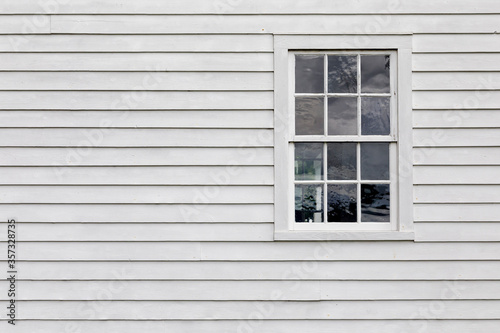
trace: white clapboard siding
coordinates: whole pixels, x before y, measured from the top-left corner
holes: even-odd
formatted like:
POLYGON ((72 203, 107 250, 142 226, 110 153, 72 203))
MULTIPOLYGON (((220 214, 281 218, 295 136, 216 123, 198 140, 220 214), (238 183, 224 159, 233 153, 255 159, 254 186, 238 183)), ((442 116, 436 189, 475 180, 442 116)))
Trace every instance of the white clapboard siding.
POLYGON ((192 203, 186 204, 61 204, 26 204, 4 205, 0 206, 5 215, 23 222, 112 222, 116 223, 155 222, 273 222, 273 204, 204 204, 203 202, 208 200, 213 193, 201 191, 198 196, 193 198, 192 203))
MULTIPOLYGON (((413 72, 412 78, 413 90, 496 90, 500 89, 500 72, 496 72, 478 73, 479 67, 484 65, 487 60, 492 58, 496 71, 498 68, 498 63, 500 56, 495 59, 494 55, 486 54, 474 54, 474 69, 477 72, 463 72, 462 69, 458 69, 454 72, 441 72, 444 68, 441 61, 437 72, 431 71, 428 67, 421 72, 413 72), (479 59, 482 55, 488 58, 480 61, 479 59)), ((448 54, 444 63, 449 66, 450 55, 448 54)), ((419 58, 425 54, 418 54, 419 58)), ((431 65, 436 63, 434 61, 431 65)))
POLYGON ((7 72, 2 74, 2 79, 0 83, 0 90, 129 90, 222 90, 235 91, 258 90, 273 90, 273 78, 272 73, 261 72, 257 73, 240 72, 122 72, 7 72))
POLYGON ((414 128, 500 128, 500 112, 497 110, 419 110, 414 112, 413 113, 413 120, 414 128))
POLYGON ((0 127, 22 127, 26 128, 41 127, 67 127, 76 128, 80 127, 109 128, 186 128, 273 128, 273 110, 186 110, 158 111, 136 110, 114 111, 37 111, 29 111, 0 111, 0 127))
POLYGON ((482 109, 497 109, 500 104, 500 91, 479 91, 417 91, 413 92, 413 108, 418 109, 482 109))
MULTIPOLYGON (((484 34, 416 34, 413 38, 413 51, 419 53, 432 53, 471 52, 480 54, 482 52, 500 52, 500 36, 492 31, 490 33, 484 34), (458 37, 461 42, 456 42, 458 37)), ((446 66, 446 61, 441 65, 446 66)), ((481 18, 485 18, 485 16, 481 16, 481 18)))
POLYGON ((184 186, 180 185, 174 186, 84 186, 0 186, 0 203, 119 203, 200 203, 204 204, 215 203, 273 203, 273 186, 184 186))
MULTIPOLYGON (((168 166, 181 165, 217 165, 221 166, 256 165, 273 165, 273 148, 247 148, 243 147, 237 148, 105 148, 81 147, 79 148, 0 148, 0 153, 3 157, 0 161, 0 165, 11 166, 69 166, 80 165, 84 166, 97 165, 102 166, 135 165, 147 166, 154 165, 168 166)), ((57 168, 56 173, 65 173, 64 169, 57 168)))
POLYGON ((500 165, 500 147, 461 147, 439 148, 429 147, 427 148, 417 148, 413 149, 414 157, 414 163, 417 165, 500 165))
MULTIPOLYGON (((125 224, 82 223, 74 224, 52 223, 48 224, 30 223, 26 224, 18 223, 16 228, 19 236, 15 239, 19 242, 28 241, 76 242, 89 241, 119 241, 123 242, 148 241, 156 242, 173 241, 273 241, 273 223, 259 223, 255 224, 247 223, 212 223, 196 224, 190 223, 146 224, 142 223, 134 224, 129 223, 125 224)), ((6 228, 0 231, 3 240, 7 238, 6 228)))
POLYGON ((294 1, 292 7, 289 0, 275 0, 271 2, 263 0, 255 0, 251 2, 234 1, 209 2, 201 0, 171 0, 167 2, 160 0, 144 0, 139 3, 132 0, 117 0, 107 1, 96 7, 96 0, 74 0, 70 2, 58 2, 56 7, 33 0, 17 0, 14 4, 0 4, 1 11, 7 14, 34 13, 61 14, 76 14, 80 13, 93 14, 107 13, 112 14, 246 14, 263 14, 267 13, 290 14, 318 13, 341 14, 380 14, 385 9, 391 13, 425 13, 429 14, 442 13, 495 13, 500 12, 500 8, 497 3, 487 0, 477 0, 472 7, 467 0, 454 0, 454 6, 445 5, 429 0, 414 2, 391 3, 381 0, 366 0, 354 2, 326 2, 318 0, 294 1))
MULTIPOLYGON (((66 262, 51 261, 49 262, 21 261, 22 269, 18 273, 18 280, 131 280, 135 279, 148 280, 268 280, 272 279, 295 280, 299 279, 308 280, 458 280, 496 280, 500 279, 499 261, 464 261, 318 261, 314 262, 304 261, 271 261, 267 262, 257 261, 234 261, 228 262, 224 261, 152 262, 104 262, 100 261, 92 262, 80 262, 76 261, 66 262), (475 269, 469 269, 472 265, 475 269)), ((417 227, 425 226, 422 222, 417 227)))
POLYGON ((42 129, 0 129, 0 146, 63 147, 188 147, 238 147, 242 146, 273 147, 273 131, 269 129, 109 129, 105 128, 89 129, 56 129, 52 128, 42 129))
POLYGON ((413 170, 414 184, 483 184, 500 185, 500 168, 497 166, 415 166, 413 170))
POLYGON ((474 73, 476 78, 475 81, 479 81, 481 83, 475 88, 479 89, 484 88, 490 89, 495 88, 488 82, 488 78, 491 73, 482 73, 480 72, 495 71, 499 70, 498 63, 500 59, 500 53, 432 53, 414 54, 413 59, 413 70, 417 73, 424 71, 430 71, 447 72, 451 71, 460 72, 460 71, 467 72, 469 71, 481 73, 474 73))
POLYGON ((415 221, 421 221, 468 222, 499 222, 500 204, 496 203, 492 204, 482 203, 466 204, 462 203, 458 204, 427 204, 424 203, 420 204, 416 204, 414 209, 415 221))
POLYGON ((0 71, 43 71, 76 71, 137 72, 145 72, 142 80, 148 80, 139 87, 144 90, 151 86, 158 86, 156 78, 156 72, 175 72, 179 71, 194 72, 218 71, 222 72, 243 71, 272 71, 272 53, 196 53, 191 53, 16 53, 0 53, 0 71))
POLYGON ((432 185, 420 185, 414 187, 414 201, 418 203, 496 203, 500 203, 500 186, 496 185, 438 185, 440 186, 432 185))
MULTIPOLYGON (((500 319, 499 301, 451 300, 443 301, 443 311, 431 313, 428 317, 417 309, 431 306, 431 301, 373 301, 366 304, 360 301, 287 302, 279 301, 274 303, 268 302, 255 302, 213 301, 201 302, 185 301, 141 302, 140 305, 132 301, 103 302, 101 310, 96 315, 95 319, 104 319, 121 320, 128 319, 143 320, 147 319, 160 320, 208 320, 214 318, 225 320, 232 319, 244 320, 248 314, 259 308, 272 310, 266 320, 295 320, 297 313, 304 313, 304 319, 377 319, 500 319)), ((83 320, 88 319, 88 315, 79 307, 79 303, 75 302, 33 301, 19 303, 23 310, 21 319, 62 319, 83 320)))
POLYGON ((243 167, 225 166, 196 166, 142 167, 138 166, 132 167, 113 167, 68 167, 64 168, 50 167, 1 167, 0 172, 0 184, 5 185, 20 184, 27 185, 31 184, 66 185, 76 184, 83 185, 161 185, 273 185, 274 179, 272 166, 247 166, 243 167))
POLYGON ((48 92, 32 91, 0 91, 0 110, 7 110, 18 109, 22 110, 41 109, 64 109, 86 110, 93 109, 101 110, 118 109, 164 109, 166 105, 171 109, 273 109, 273 93, 260 91, 244 92, 215 91, 201 92, 180 91, 176 92, 131 91, 125 92, 89 91, 52 91, 48 92))
MULTIPOLYGON (((53 261, 111 261, 115 260, 126 261, 132 260, 151 261, 192 260, 223 261, 305 261, 313 265, 310 260, 324 261, 435 261, 500 260, 500 242, 472 243, 434 243, 390 242, 385 242, 201 242, 48 242, 22 242, 22 260, 53 261)), ((1 242, 0 247, 6 251, 6 242, 1 242)))
POLYGON ((436 33, 461 32, 492 33, 496 27, 500 15, 434 15, 430 16, 414 15, 382 15, 378 15, 334 15, 261 15, 256 20, 255 15, 167 15, 57 15, 51 17, 51 32, 55 33, 74 34, 88 33, 99 34, 149 34, 172 33, 244 33, 288 33, 292 31, 299 31, 303 33, 333 33, 360 32, 371 33, 375 32, 390 33, 398 33, 412 31, 418 33, 436 33))
MULTIPOLYGON (((51 19, 49 15, 2 15, 0 18, 0 34, 45 34, 50 33, 50 21, 51 19)), ((29 40, 29 36, 18 37, 10 37, 11 44, 14 48, 21 43, 25 43, 29 40)))
MULTIPOLYGON (((361 300, 365 299, 378 300, 417 300, 442 299, 444 290, 458 299, 471 300, 498 300, 500 296, 500 283, 496 281, 343 281, 302 281, 292 283, 288 281, 151 281, 146 284, 141 281, 128 281, 124 282, 108 281, 17 281, 18 288, 24 292, 19 295, 19 300, 100 300, 103 292, 115 287, 111 292, 113 299, 118 300, 263 300, 269 299, 274 292, 279 291, 282 300, 361 300)), ((8 286, 8 281, 1 281, 0 286, 4 288, 8 286)), ((7 300, 6 296, 0 295, 0 299, 7 300)))
MULTIPOLYGON (((154 35, 65 35, 35 35, 31 36, 13 35, 0 36, 0 52, 17 52, 16 56, 22 56, 22 52, 128 52, 195 52, 197 57, 203 60, 203 52, 228 52, 232 53, 243 52, 272 52, 273 48, 272 37, 268 34, 248 34, 235 36, 226 34, 210 35, 205 34, 193 35, 180 34, 174 35, 170 34, 154 35)), ((239 59, 245 59, 241 53, 239 59)), ((87 54, 90 58, 93 54, 87 54)), ((183 55, 184 59, 189 55, 183 55)), ((218 55, 219 59, 224 55, 218 55)), ((193 62, 192 67, 197 66, 193 62)))
POLYGON ((466 241, 473 242, 500 242, 500 223, 496 223, 490 222, 486 223, 476 222, 467 223, 461 222, 456 223, 448 222, 446 223, 432 222, 430 223, 419 223, 415 226, 416 232, 416 241, 435 242, 441 242, 445 241, 452 242, 462 242, 466 241))
POLYGON ((414 129, 413 141, 414 147, 437 147, 458 146, 462 147, 471 146, 500 146, 500 137, 498 128, 478 129, 479 128, 465 129, 446 129, 434 128, 432 129, 414 129))
MULTIPOLYGON (((426 333, 458 332, 462 330, 468 330, 477 333, 491 333, 499 326, 500 320, 388 320, 293 320, 292 324, 287 324, 280 320, 264 320, 250 318, 246 320, 233 320, 189 321, 185 320, 177 321, 115 321, 111 320, 99 321, 86 320, 80 321, 43 321, 38 320, 17 322, 15 327, 6 326, 5 333, 18 333, 21 328, 28 332, 47 333, 60 332, 71 329, 80 329, 84 332, 97 332, 101 330, 109 332, 134 333, 140 331, 145 331, 154 333, 173 332, 189 332, 228 333, 256 328, 262 333, 300 333, 308 331, 314 325, 314 333, 349 332, 398 333, 424 328, 426 333)), ((249 314, 259 313, 263 310, 257 309, 249 314)), ((97 311, 90 309, 89 315, 93 315, 97 311)))

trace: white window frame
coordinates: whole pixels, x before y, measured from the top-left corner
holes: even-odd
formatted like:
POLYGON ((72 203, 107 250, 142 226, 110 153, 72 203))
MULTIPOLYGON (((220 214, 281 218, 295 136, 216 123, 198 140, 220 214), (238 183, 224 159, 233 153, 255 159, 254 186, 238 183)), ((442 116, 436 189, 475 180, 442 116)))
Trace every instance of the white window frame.
MULTIPOLYGON (((275 240, 414 240, 413 224, 412 165, 411 68, 411 34, 383 35, 309 35, 275 34, 274 38, 275 74, 275 240), (353 142, 370 141, 368 137, 361 139, 360 135, 352 136, 295 136, 294 109, 294 68, 295 54, 365 54, 374 53, 391 55, 391 136, 378 136, 376 140, 390 142, 391 186, 391 223, 379 224, 373 223, 361 225, 334 223, 296 223, 294 216, 294 142, 353 142)), ((328 195, 324 192, 324 199, 328 195)))

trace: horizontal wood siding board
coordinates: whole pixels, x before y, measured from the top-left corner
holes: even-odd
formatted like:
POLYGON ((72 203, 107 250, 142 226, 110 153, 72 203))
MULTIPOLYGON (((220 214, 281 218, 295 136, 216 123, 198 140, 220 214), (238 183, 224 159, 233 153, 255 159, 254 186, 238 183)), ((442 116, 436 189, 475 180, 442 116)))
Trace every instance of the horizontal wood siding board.
MULTIPOLYGON (((0 164, 6 166, 116 166, 125 165, 148 166, 156 165, 160 166, 193 165, 241 166, 246 165, 273 165, 273 148, 267 148, 185 148, 87 148, 0 148, 0 152, 4 157, 0 164)), ((65 169, 57 169, 60 174, 65 169)))
POLYGON ((273 204, 203 204, 203 200, 210 198, 210 193, 206 194, 202 192, 198 198, 194 198, 190 204, 27 204, 1 205, 2 210, 10 218, 14 218, 21 222, 102 222, 125 223, 148 222, 152 223, 161 222, 273 222, 273 204))
POLYGON ((286 33, 294 32, 307 33, 334 33, 338 34, 351 32, 371 33, 376 32, 397 34, 402 32, 425 33, 473 32, 482 33, 493 33, 497 27, 496 23, 500 15, 402 15, 381 13, 377 15, 324 15, 259 15, 257 20, 254 15, 232 15, 226 12, 226 15, 167 15, 59 15, 51 17, 51 33, 74 34, 86 33, 99 34, 147 34, 180 33, 286 33))
POLYGON ((494 128, 448 129, 437 128, 429 129, 413 129, 413 141, 414 147, 446 147, 457 146, 461 147, 474 146, 492 146, 496 147, 500 146, 500 137, 499 135, 500 127, 498 128, 494 128))
POLYGON ((415 221, 427 221, 450 222, 500 222, 500 204, 475 203, 469 204, 460 203, 454 204, 449 203, 443 204, 433 204, 423 203, 414 205, 415 221))
POLYGON ((34 0, 19 0, 12 4, 1 4, 0 9, 4 14, 39 14, 43 13, 52 14, 76 14, 80 13, 93 14, 105 13, 114 14, 236 14, 257 14, 261 15, 266 13, 293 14, 315 13, 364 14, 362 13, 379 14, 385 10, 391 13, 424 13, 428 14, 443 13, 453 14, 458 13, 491 13, 500 12, 500 6, 493 2, 485 0, 476 1, 472 8, 466 0, 455 1, 453 6, 428 0, 416 2, 390 3, 380 0, 370 1, 327 3, 318 0, 308 1, 294 1, 293 5, 289 0, 281 0, 270 2, 262 0, 257 0, 250 3, 244 2, 208 2, 200 0, 189 1, 173 0, 166 2, 159 0, 146 0, 139 3, 132 0, 119 0, 108 1, 97 6, 96 0, 79 0, 68 2, 58 2, 58 6, 49 6, 34 0))
POLYGON ((491 184, 487 185, 462 185, 458 184, 454 185, 435 185, 419 185, 414 187, 414 202, 419 203, 496 203, 500 203, 500 186, 491 184))
MULTIPOLYGON (((20 56, 24 52, 83 52, 87 53, 100 52, 138 52, 143 53, 160 52, 192 52, 197 53, 200 58, 206 52, 227 52, 231 53, 248 52, 273 52, 272 37, 268 34, 202 34, 173 34, 151 35, 136 34, 130 35, 92 35, 80 34, 76 35, 60 34, 22 36, 24 35, 0 35, 0 52, 17 52, 20 56)), ((240 58, 244 58, 242 53, 240 58)))
MULTIPOLYGON (((143 77, 140 89, 153 86, 159 86, 161 77, 156 75, 157 73, 174 72, 232 72, 236 71, 245 72, 268 72, 273 70, 272 53, 216 53, 212 52, 204 53, 193 52, 188 54, 177 51, 172 53, 160 53, 156 52, 142 53, 101 53, 97 52, 89 53, 0 53, 0 71, 5 72, 17 71, 26 72, 38 71, 43 72, 85 72, 89 71, 102 72, 146 72, 143 77)), ((154 42, 160 43, 163 41, 159 40, 154 42)))
POLYGON ((144 129, 111 129, 107 128, 87 129, 20 129, 15 129, 0 129, 0 146, 14 146, 45 147, 51 146, 60 147, 150 147, 190 147, 241 147, 247 146, 262 147, 273 147, 273 130, 269 129, 144 129))
MULTIPOLYGON (((295 320, 298 313, 304 313, 302 319, 323 320, 348 319, 416 319, 500 319, 497 309, 500 305, 500 301, 477 301, 447 300, 442 302, 443 311, 432 313, 426 317, 423 313, 418 313, 418 309, 429 307, 432 303, 428 301, 372 301, 368 303, 361 301, 288 302, 278 301, 274 303, 269 302, 229 301, 218 302, 214 301, 199 302, 195 301, 170 301, 156 302, 146 301, 138 303, 131 301, 125 301, 103 302, 101 310, 97 313, 95 319, 129 320, 211 320, 246 319, 247 315, 260 307, 270 308, 274 309, 266 319, 271 320, 295 320)), ((21 319, 47 319, 86 320, 86 315, 79 308, 81 302, 21 301, 23 311, 21 319)))
MULTIPOLYGON (((444 289, 451 295, 455 292, 455 299, 472 300, 498 300, 500 296, 500 284, 496 281, 349 281, 300 281, 300 288, 294 290, 288 281, 149 281, 146 285, 141 281, 128 281, 121 284, 120 292, 114 293, 113 299, 118 300, 237 300, 268 300, 271 296, 273 291, 280 290, 281 300, 362 300, 366 299, 377 300, 441 300, 444 289), (222 288, 227 292, 221 293, 222 288)), ((18 300, 99 300, 99 291, 106 290, 109 281, 18 281, 18 287, 25 292, 19 296, 18 300)), ((1 281, 0 286, 7 286, 8 281, 1 281)), ((5 300, 7 296, 0 296, 0 299, 5 300)))
POLYGON ((192 92, 188 91, 172 92, 139 91, 119 92, 94 91, 90 92, 80 91, 53 91, 47 92, 7 91, 0 91, 0 110, 33 110, 35 105, 37 109, 47 110, 68 109, 80 110, 141 109, 267 109, 273 109, 273 92, 231 92, 227 91, 211 92, 192 92))
POLYGON ((453 147, 441 148, 429 147, 427 148, 413 148, 414 158, 414 164, 417 165, 500 165, 500 147, 453 147))
POLYGON ((0 167, 0 184, 5 185, 111 185, 150 185, 154 186, 173 185, 189 186, 194 185, 251 185, 256 186, 273 184, 273 166, 244 166, 237 168, 233 166, 189 166, 123 167, 113 166, 109 167, 63 167, 59 169, 55 167, 0 167))
MULTIPOLYGON (((144 280, 281 280, 397 280, 500 280, 499 261, 345 261, 225 261, 215 261, 125 262, 107 261, 89 262, 67 261, 63 262, 51 261, 29 261, 21 260, 22 268, 18 273, 18 280, 144 280), (475 269, 469 269, 472 265, 475 269), (296 272, 289 274, 284 272, 296 272), (124 274, 115 274, 119 272, 124 274)), ((419 227, 424 224, 420 222, 419 227)))
POLYGON ((458 109, 469 109, 473 110, 478 109, 497 109, 500 102, 500 91, 482 91, 479 90, 475 91, 413 91, 413 109, 458 109))
POLYGON ((414 172, 414 183, 417 184, 464 184, 500 185, 500 168, 496 166, 459 166, 415 166, 413 170, 414 172))
POLYGON ((482 128, 500 128, 500 114, 499 110, 417 110, 413 112, 413 122, 414 128, 482 128))
MULTIPOLYGON (((462 34, 458 35, 460 39, 460 43, 457 43, 457 34, 416 34, 413 39, 413 48, 415 52, 442 52, 446 53, 455 52, 470 52, 474 53, 479 52, 500 52, 500 35, 495 33, 496 29, 487 34, 462 34)), ((442 65, 446 66, 445 61, 442 65)))
MULTIPOLYGON (((443 77, 451 76, 448 72, 459 77, 463 76, 470 77, 473 75, 476 77, 475 81, 479 81, 474 88, 479 89, 493 89, 496 87, 490 83, 499 73, 489 73, 489 71, 495 72, 499 70, 498 65, 500 58, 500 53, 479 53, 471 52, 467 53, 418 53, 413 55, 413 67, 414 75, 413 80, 418 79, 420 72, 440 72, 433 75, 443 77), (475 73, 466 73, 470 71, 475 73)), ((474 81, 468 83, 473 85, 474 81)))
POLYGON ((500 220, 498 223, 488 222, 489 223, 473 222, 468 223, 464 222, 459 222, 455 223, 451 222, 445 223, 434 222, 428 223, 419 223, 415 225, 416 233, 416 241, 433 242, 462 242, 466 241, 475 242, 500 242, 500 220))
MULTIPOLYGON (((439 72, 434 72, 428 69, 422 72, 414 72, 412 78, 413 90, 500 90, 500 72, 493 72, 489 71, 485 73, 481 72, 463 72, 461 68, 454 71, 448 72, 443 72, 443 63, 439 61, 439 72)), ((474 54, 476 63, 473 69, 477 70, 485 63, 482 61, 478 61, 482 54, 474 54)), ((449 64, 450 55, 448 54, 445 63, 447 67, 449 64)), ((500 57, 494 61, 497 65, 500 57)))
POLYGON ((15 38, 10 38, 10 45, 14 48, 21 44, 29 42, 30 35, 37 34, 47 34, 51 32, 51 18, 49 15, 2 15, 0 18, 0 34, 10 35, 11 34, 19 34, 19 37, 15 38))

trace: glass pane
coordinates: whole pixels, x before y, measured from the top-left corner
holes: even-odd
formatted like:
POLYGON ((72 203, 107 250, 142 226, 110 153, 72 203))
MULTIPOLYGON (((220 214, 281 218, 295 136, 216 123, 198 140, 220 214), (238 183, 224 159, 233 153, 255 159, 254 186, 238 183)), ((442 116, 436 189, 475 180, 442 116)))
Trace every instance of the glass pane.
POLYGON ((390 97, 362 97, 361 102, 361 135, 390 135, 390 97))
POLYGON ((356 143, 327 143, 327 169, 328 179, 333 180, 357 180, 356 163, 356 143))
POLYGON ((361 222, 390 222, 390 184, 361 184, 361 211, 362 213, 361 222))
POLYGON ((333 55, 328 57, 328 93, 357 93, 357 56, 345 56, 333 55))
POLYGON ((361 180, 390 180, 389 161, 389 143, 361 143, 361 180))
POLYGON ((295 58, 296 62, 295 69, 295 93, 324 93, 324 55, 296 55, 295 58))
POLYGON ((343 184, 341 185, 328 185, 328 222, 357 222, 357 184, 343 184))
POLYGON ((324 97, 296 97, 295 104, 295 131, 297 135, 324 135, 324 97))
POLYGON ((361 93, 390 93, 390 55, 361 55, 361 93))
POLYGON ((295 222, 323 222, 323 185, 295 185, 295 222))
POLYGON ((357 97, 333 97, 328 99, 328 135, 357 135, 357 97))
POLYGON ((295 143, 295 180, 323 180, 323 143, 295 143))

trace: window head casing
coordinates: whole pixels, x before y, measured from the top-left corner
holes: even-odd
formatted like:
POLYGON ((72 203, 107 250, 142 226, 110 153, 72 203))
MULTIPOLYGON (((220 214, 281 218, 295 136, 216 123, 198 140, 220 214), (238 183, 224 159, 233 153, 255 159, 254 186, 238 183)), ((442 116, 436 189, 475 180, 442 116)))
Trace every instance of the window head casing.
POLYGON ((354 36, 310 35, 275 35, 275 177, 276 181, 275 202, 275 240, 313 239, 392 240, 413 239, 412 225, 411 120, 411 36, 400 35, 386 36, 366 36, 364 48, 344 47, 354 40, 354 36))

